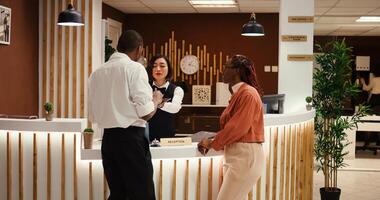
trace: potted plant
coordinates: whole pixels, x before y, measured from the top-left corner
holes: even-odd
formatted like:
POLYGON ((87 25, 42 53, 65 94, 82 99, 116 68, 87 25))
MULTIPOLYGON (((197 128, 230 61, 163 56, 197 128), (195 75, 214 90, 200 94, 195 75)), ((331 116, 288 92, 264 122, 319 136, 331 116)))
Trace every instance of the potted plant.
POLYGON ((44 104, 45 116, 46 121, 52 121, 53 117, 53 104, 49 102, 47 102, 44 104))
POLYGON ((84 149, 92 149, 93 141, 93 134, 94 132, 92 128, 86 128, 83 132, 84 145, 84 149))
POLYGON ((116 51, 111 45, 112 44, 112 40, 110 40, 106 35, 105 42, 105 62, 107 62, 112 54, 116 51))
POLYGON ((368 107, 360 105, 358 111, 353 114, 353 116, 347 117, 342 116, 342 112, 344 99, 351 98, 360 92, 359 86, 351 81, 351 65, 352 61, 351 52, 351 48, 347 47, 344 40, 328 43, 324 48, 317 44, 317 48, 322 53, 316 56, 316 62, 321 66, 315 70, 313 76, 314 80, 312 101, 316 110, 315 123, 315 140, 314 151, 318 165, 318 171, 322 170, 324 175, 324 187, 320 188, 321 200, 334 199, 339 199, 340 193, 337 183, 337 169, 346 166, 344 162, 344 156, 349 152, 344 152, 344 147, 348 146, 347 135, 343 130, 352 128, 356 126, 360 119, 368 113, 368 107))
POLYGON ((312 103, 311 105, 312 99, 312 97, 311 96, 307 96, 305 99, 306 103, 307 102, 306 106, 306 110, 309 111, 312 109, 312 103))

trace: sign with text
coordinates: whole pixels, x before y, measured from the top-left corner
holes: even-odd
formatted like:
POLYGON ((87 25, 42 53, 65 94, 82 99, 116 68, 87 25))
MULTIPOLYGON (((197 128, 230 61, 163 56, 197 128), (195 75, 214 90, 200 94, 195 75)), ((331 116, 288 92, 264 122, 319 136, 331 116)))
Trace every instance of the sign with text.
POLYGON ((302 42, 307 41, 307 36, 305 35, 282 35, 282 41, 287 42, 287 41, 294 42, 302 42))
POLYGON ((314 21, 314 17, 312 16, 289 16, 288 18, 288 22, 291 23, 313 23, 314 21))
POLYGON ((298 54, 300 55, 288 55, 288 61, 313 61, 313 55, 304 55, 298 54))
POLYGON ((182 137, 180 138, 161 138, 160 141, 160 145, 163 146, 182 146, 191 145, 192 143, 191 137, 182 137))

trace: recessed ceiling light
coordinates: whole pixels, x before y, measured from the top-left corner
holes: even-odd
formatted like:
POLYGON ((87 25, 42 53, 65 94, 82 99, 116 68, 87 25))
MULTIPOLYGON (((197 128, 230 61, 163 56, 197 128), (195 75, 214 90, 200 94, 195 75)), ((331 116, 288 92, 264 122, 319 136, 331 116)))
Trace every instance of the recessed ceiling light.
POLYGON ((380 22, 380 16, 361 16, 360 18, 355 21, 357 22, 380 22))
POLYGON ((190 3, 195 7, 236 7, 237 4, 235 0, 189 0, 190 3))

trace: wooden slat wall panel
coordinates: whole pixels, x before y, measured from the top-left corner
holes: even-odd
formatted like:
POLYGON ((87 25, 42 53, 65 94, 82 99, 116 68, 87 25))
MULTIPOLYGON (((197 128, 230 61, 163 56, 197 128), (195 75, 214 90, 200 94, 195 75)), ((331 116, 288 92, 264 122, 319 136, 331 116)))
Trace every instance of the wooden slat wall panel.
POLYGON ((51 0, 53 1, 50 1, 50 43, 50 49, 49 54, 50 52, 50 57, 49 72, 50 70, 49 77, 50 81, 49 82, 49 100, 50 102, 54 102, 54 82, 55 84, 54 77, 54 72, 55 64, 54 66, 55 54, 55 37, 56 19, 55 4, 55 0, 51 0))
MULTIPOLYGON (((85 87, 84 89, 85 81, 85 77, 86 77, 84 72, 85 64, 85 50, 86 52, 85 43, 85 28, 81 28, 80 32, 81 36, 81 40, 80 61, 80 77, 81 82, 80 87, 80 117, 84 117, 84 99, 85 87)), ((85 16, 86 14, 85 4, 85 0, 81 0, 81 10, 82 16, 85 16)))
POLYGON ((43 0, 43 39, 42 44, 43 42, 42 59, 42 78, 41 82, 42 86, 42 101, 40 107, 41 110, 42 108, 42 113, 45 113, 43 109, 43 106, 45 102, 46 101, 47 101, 46 95, 47 96, 46 92, 47 90, 47 71, 48 43, 47 38, 48 30, 47 22, 48 18, 47 14, 48 14, 47 0, 43 0))
POLYGON ((43 106, 45 102, 52 102, 54 105, 56 117, 69 118, 85 117, 85 88, 86 81, 89 75, 92 71, 92 33, 93 23, 91 19, 93 18, 93 0, 83 0, 73 1, 74 7, 81 11, 83 19, 87 23, 81 27, 62 27, 57 25, 57 17, 60 11, 65 10, 69 0, 52 0, 54 1, 41 0, 42 6, 42 31, 42 46, 41 79, 40 81, 42 86, 40 110, 43 118, 44 114, 43 106))
MULTIPOLYGON (((62 116, 61 112, 62 106, 61 107, 62 99, 62 85, 63 87, 62 80, 62 57, 63 59, 62 50, 63 45, 62 40, 63 28, 60 26, 58 26, 58 46, 57 55, 58 59, 57 64, 57 105, 57 116, 62 116)), ((62 4, 63 2, 63 0, 58 0, 58 12, 61 12, 63 8, 62 4)))

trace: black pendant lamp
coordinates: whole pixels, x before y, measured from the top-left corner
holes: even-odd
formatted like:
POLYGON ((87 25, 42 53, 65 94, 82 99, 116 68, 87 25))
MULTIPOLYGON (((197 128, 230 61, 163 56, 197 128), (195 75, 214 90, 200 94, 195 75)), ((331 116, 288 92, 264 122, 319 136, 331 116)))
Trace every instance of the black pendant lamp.
POLYGON ((255 14, 253 13, 252 12, 250 19, 248 23, 244 24, 242 30, 241 35, 244 36, 263 36, 265 35, 263 26, 262 25, 257 23, 256 20, 255 14))
POLYGON ((82 20, 82 16, 80 12, 76 11, 73 6, 71 0, 70 3, 68 5, 67 9, 61 12, 58 17, 58 25, 65 26, 83 26, 84 24, 82 20))

